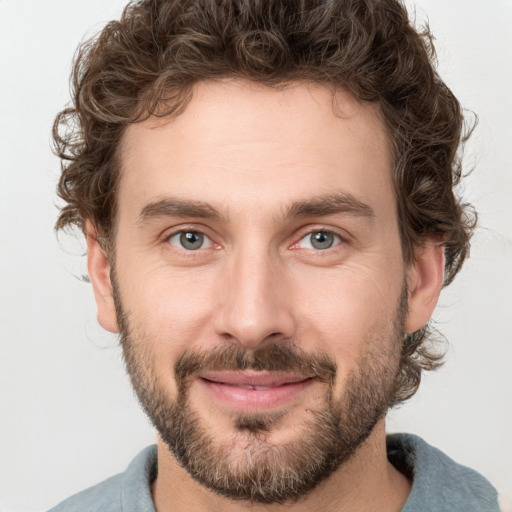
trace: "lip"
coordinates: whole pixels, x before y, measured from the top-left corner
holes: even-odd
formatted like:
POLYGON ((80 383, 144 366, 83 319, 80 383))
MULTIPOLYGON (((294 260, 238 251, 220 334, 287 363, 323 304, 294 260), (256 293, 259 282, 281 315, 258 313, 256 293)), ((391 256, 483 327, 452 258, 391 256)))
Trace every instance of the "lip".
POLYGON ((240 371, 242 372, 208 372, 201 374, 198 380, 200 384, 214 400, 218 401, 229 409, 244 412, 252 412, 277 408, 292 403, 313 384, 314 378, 310 376, 272 372, 240 371))

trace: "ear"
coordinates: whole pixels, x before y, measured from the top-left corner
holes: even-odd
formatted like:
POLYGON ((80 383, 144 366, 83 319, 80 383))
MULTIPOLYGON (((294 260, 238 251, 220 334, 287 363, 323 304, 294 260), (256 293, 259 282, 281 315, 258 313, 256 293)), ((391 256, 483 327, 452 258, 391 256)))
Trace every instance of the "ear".
POLYGON ((405 328, 408 333, 414 332, 426 325, 430 318, 438 301, 444 278, 444 267, 445 263, 444 248, 440 241, 431 239, 426 244, 424 247, 418 249, 415 255, 414 260, 409 266, 407 273, 408 299, 408 311, 405 324, 405 328))
POLYGON ((117 317, 113 298, 112 287, 110 277, 110 262, 105 252, 99 243, 96 229, 91 221, 87 219, 85 229, 85 234, 88 248, 87 257, 88 270, 94 293, 97 309, 97 317, 100 324, 103 328, 113 333, 118 332, 117 317))

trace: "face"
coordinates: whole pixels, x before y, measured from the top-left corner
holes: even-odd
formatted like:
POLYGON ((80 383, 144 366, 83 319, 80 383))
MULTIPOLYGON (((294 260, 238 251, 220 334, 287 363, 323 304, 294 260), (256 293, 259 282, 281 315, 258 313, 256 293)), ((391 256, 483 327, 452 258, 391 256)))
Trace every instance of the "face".
POLYGON ((204 83, 195 86, 193 99, 183 114, 174 119, 149 119, 126 129, 121 152, 122 174, 118 192, 118 227, 112 273, 117 319, 108 298, 98 299, 100 322, 111 331, 119 328, 128 369, 139 398, 170 450, 195 479, 224 496, 276 503, 303 495, 347 461, 371 433, 393 399, 406 318, 408 273, 402 260, 387 138, 375 107, 357 102, 349 93, 338 91, 333 105, 331 93, 321 86, 295 85, 279 91, 235 80, 204 83))

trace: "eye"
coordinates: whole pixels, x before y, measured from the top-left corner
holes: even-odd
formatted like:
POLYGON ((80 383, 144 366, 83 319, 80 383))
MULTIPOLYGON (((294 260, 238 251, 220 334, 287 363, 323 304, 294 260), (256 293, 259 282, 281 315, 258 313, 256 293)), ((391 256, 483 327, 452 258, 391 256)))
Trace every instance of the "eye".
POLYGON ((334 233, 327 231, 316 231, 309 233, 300 240, 298 244, 299 247, 307 249, 321 250, 325 250, 330 248, 338 244, 342 241, 340 237, 334 233))
POLYGON ((175 247, 189 251, 194 251, 210 247, 212 244, 211 240, 205 235, 203 233, 196 231, 191 231, 183 230, 171 235, 168 239, 169 243, 175 247))

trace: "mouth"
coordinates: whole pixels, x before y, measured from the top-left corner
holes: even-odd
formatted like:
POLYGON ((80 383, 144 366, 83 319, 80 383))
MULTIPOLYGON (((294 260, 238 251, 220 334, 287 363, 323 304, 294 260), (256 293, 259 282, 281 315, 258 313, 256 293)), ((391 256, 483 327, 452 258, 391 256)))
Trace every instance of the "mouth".
POLYGON ((229 409, 241 412, 254 412, 264 410, 269 410, 291 404, 296 400, 313 384, 316 377, 312 376, 282 373, 254 371, 244 371, 236 372, 230 371, 228 372, 206 372, 200 375, 199 382, 211 397, 229 409))

